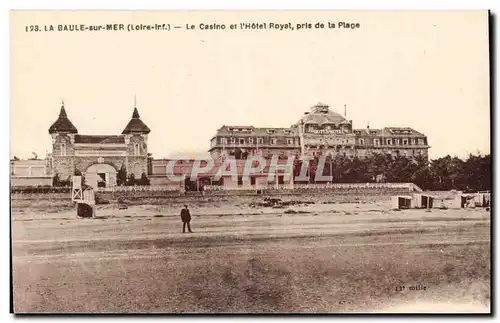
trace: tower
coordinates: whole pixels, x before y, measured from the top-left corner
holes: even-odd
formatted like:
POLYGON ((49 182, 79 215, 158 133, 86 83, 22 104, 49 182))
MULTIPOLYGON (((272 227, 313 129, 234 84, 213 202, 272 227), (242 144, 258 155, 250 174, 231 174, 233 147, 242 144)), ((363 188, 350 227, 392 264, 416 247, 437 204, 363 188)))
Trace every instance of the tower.
POLYGON ((143 173, 147 174, 147 162, 148 152, 147 145, 148 135, 151 131, 147 125, 141 120, 136 106, 134 101, 134 108, 131 120, 129 122, 121 134, 125 136, 125 142, 128 146, 127 151, 127 159, 125 165, 129 174, 133 173, 136 178, 139 178, 143 173))
POLYGON ((62 100, 59 116, 55 122, 49 127, 48 131, 52 138, 52 161, 53 173, 58 175, 61 180, 65 180, 74 173, 74 151, 73 147, 75 136, 78 132, 77 129, 69 119, 65 110, 64 103, 62 100))

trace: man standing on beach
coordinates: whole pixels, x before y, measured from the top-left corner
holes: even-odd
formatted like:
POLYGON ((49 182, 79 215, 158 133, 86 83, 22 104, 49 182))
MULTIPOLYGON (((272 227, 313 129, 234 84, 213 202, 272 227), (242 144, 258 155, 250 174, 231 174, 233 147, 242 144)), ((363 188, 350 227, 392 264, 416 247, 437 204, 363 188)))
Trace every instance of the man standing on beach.
POLYGON ((183 223, 183 233, 185 233, 186 226, 187 224, 188 232, 191 233, 192 233, 190 225, 191 217, 190 212, 187 205, 184 205, 184 207, 181 211, 181 219, 183 223))

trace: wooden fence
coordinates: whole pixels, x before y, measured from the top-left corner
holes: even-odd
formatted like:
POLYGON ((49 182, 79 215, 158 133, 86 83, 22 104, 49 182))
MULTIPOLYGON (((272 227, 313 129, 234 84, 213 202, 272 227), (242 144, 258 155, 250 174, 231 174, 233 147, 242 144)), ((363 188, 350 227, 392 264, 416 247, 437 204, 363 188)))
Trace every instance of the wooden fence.
POLYGON ((422 191, 418 186, 412 183, 330 183, 326 184, 293 184, 295 185, 286 184, 274 185, 276 184, 254 186, 256 187, 248 186, 243 186, 227 188, 223 186, 205 186, 204 191, 215 191, 246 190, 250 189, 271 191, 290 190, 310 190, 335 189, 339 190, 348 189, 407 189, 410 191, 415 191, 419 192, 422 191))
MULTIPOLYGON (((230 187, 211 185, 204 186, 204 190, 208 195, 210 192, 227 191, 250 191, 254 190, 273 191, 294 191, 317 190, 332 190, 381 189, 404 189, 410 191, 421 192, 422 190, 416 185, 412 183, 328 183, 326 184, 296 184, 292 185, 288 184, 282 184, 278 185, 274 184, 253 186, 240 186, 230 187)), ((165 185, 154 185, 152 186, 118 186, 106 188, 98 188, 97 192, 118 193, 151 192, 183 192, 183 188, 179 186, 165 185)))

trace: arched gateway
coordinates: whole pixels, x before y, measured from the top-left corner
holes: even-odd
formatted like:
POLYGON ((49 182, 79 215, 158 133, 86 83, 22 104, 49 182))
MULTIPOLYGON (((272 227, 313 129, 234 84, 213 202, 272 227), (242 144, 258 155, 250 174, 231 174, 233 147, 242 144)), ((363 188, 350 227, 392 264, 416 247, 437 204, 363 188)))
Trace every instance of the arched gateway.
POLYGON ((111 187, 116 185, 116 178, 117 170, 112 165, 103 163, 97 163, 99 164, 94 164, 89 167, 88 168, 85 173, 86 184, 96 189, 99 187, 111 187))

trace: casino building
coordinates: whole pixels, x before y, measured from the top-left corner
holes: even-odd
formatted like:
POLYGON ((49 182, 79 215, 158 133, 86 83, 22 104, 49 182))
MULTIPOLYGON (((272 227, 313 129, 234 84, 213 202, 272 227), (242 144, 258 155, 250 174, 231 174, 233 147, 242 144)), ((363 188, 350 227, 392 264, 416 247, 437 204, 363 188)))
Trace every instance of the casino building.
POLYGON ((287 128, 260 128, 252 126, 222 126, 211 139, 209 152, 213 158, 222 158, 233 155, 236 159, 244 159, 248 157, 258 155, 268 159, 275 154, 284 157, 293 155, 330 156, 343 155, 347 157, 367 157, 374 153, 385 153, 400 156, 413 157, 422 155, 427 158, 429 146, 425 135, 409 127, 385 127, 381 129, 372 129, 368 126, 364 129, 353 129, 352 120, 348 120, 342 115, 331 110, 329 106, 319 102, 308 111, 294 124, 287 128))
POLYGON ((66 179, 78 171, 85 176, 87 184, 93 187, 107 187, 116 185, 116 174, 123 166, 129 174, 133 173, 136 178, 140 178, 143 173, 147 173, 148 143, 148 135, 151 131, 140 118, 137 108, 134 106, 132 117, 120 135, 87 135, 79 134, 77 129, 69 119, 63 103, 60 109, 59 117, 50 127, 48 131, 52 138, 51 171, 53 175, 58 175, 60 179, 66 179))

